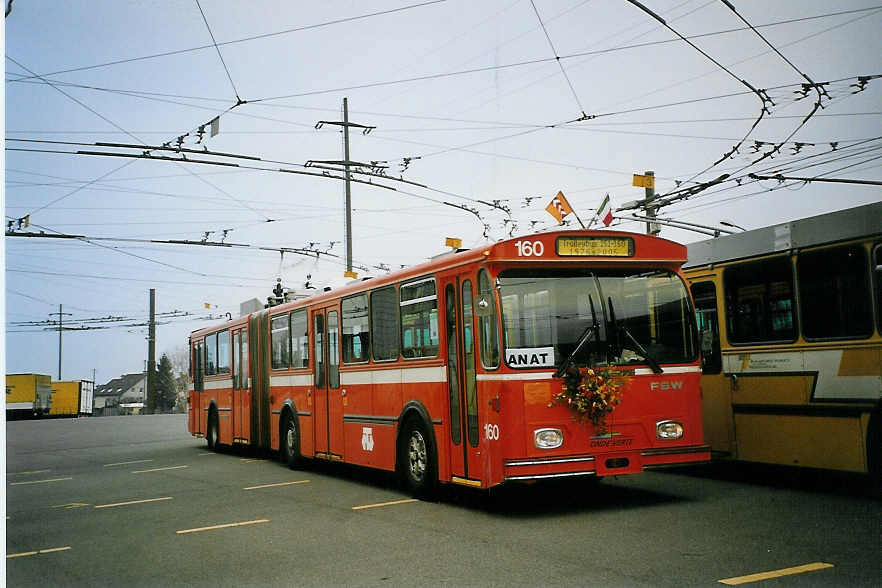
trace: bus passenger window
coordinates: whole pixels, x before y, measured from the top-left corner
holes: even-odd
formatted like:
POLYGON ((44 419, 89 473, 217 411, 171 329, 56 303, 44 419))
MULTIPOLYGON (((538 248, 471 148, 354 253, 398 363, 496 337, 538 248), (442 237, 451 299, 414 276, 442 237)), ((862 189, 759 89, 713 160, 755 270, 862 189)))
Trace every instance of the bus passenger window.
POLYGON ((873 333, 871 302, 872 298, 867 272, 867 261, 865 249, 860 244, 800 253, 797 262, 797 279, 799 286, 802 334, 807 338, 814 339, 841 338, 868 338, 873 333))
POLYGON ((399 351, 398 302, 394 286, 371 292, 370 299, 370 330, 372 337, 372 353, 374 361, 386 361, 398 359, 399 351))
POLYGON ((717 374, 721 372, 722 365, 716 291, 713 282, 707 281, 698 283, 692 285, 691 290, 695 305, 696 317, 701 351, 702 367, 702 374, 717 374))
POLYGON ((339 368, 339 346, 338 323, 338 314, 335 310, 327 313, 328 360, 328 386, 331 388, 339 388, 340 383, 339 368))
POLYGON ((230 333, 228 329, 217 333, 217 374, 230 374, 230 362, 231 358, 230 351, 230 333))
POLYGON ((401 286, 400 291, 402 350, 402 356, 406 358, 420 358, 437 357, 439 348, 439 334, 437 300, 435 282, 433 278, 429 278, 413 283, 401 286))
POLYGON ((727 329, 729 340, 734 343, 751 343, 795 341, 797 336, 792 267, 788 256, 730 266, 724 272, 727 329))
POLYGON ((882 244, 877 244, 874 253, 874 277, 876 297, 876 313, 879 331, 882 333, 882 244))
POLYGON ((309 350, 308 339, 308 323, 305 309, 292 312, 290 315, 291 333, 291 344, 292 348, 291 359, 291 366, 296 369, 308 367, 309 350))
POLYGON ((289 336, 289 318, 287 314, 272 317, 271 324, 272 369, 287 369, 290 363, 289 336))
POLYGON ((204 370, 204 374, 207 376, 216 375, 217 371, 217 333, 205 336, 204 370))
POLYGON ((363 294, 342 300, 342 340, 343 360, 344 364, 364 362, 368 361, 369 337, 368 314, 367 296, 363 294))

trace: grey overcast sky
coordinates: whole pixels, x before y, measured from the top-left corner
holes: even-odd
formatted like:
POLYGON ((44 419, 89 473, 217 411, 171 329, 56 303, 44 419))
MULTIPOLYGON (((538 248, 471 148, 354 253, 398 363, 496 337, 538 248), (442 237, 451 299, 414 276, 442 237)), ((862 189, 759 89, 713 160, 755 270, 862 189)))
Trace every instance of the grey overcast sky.
MULTIPOLYGON (((71 325, 106 328, 64 332, 63 379, 91 379, 94 368, 98 383, 145 368, 148 289, 157 289, 158 353, 185 346, 188 332, 207 324, 203 317, 238 313, 240 301, 268 296, 278 276, 286 287, 302 290, 308 274, 315 286, 343 283, 344 186, 339 180, 278 171, 318 171, 303 167, 308 160, 341 160, 340 127, 315 128, 317 121, 340 121, 343 97, 348 97, 350 121, 376 128, 351 134, 351 160, 385 164, 388 179, 357 176, 396 190, 358 183, 352 188, 354 257, 360 277, 420 262, 444 250, 444 237, 461 237, 465 246, 550 228, 555 222, 543 209, 559 189, 586 222, 607 192, 614 207, 643 196, 643 189, 631 187, 632 174, 654 169, 659 194, 731 174, 731 180, 662 210, 664 217, 715 226, 723 219, 749 229, 880 200, 879 187, 750 180, 748 172, 882 180, 882 69, 882 4, 872 0, 732 0, 737 14, 719 0, 643 0, 668 26, 626 0, 348 1, 16 1, 6 19, 5 215, 8 222, 30 215, 30 231, 83 235, 92 241, 6 237, 6 371, 57 374, 57 334, 41 325, 62 303, 71 325), (248 244, 237 250, 141 242, 171 239, 248 244), (261 159, 185 154, 155 148, 182 138, 182 147, 261 159), (314 258, 257 249, 297 247, 330 253, 314 258), (198 129, 219 115, 219 135, 198 129), (93 145, 102 142, 137 146, 132 148, 93 145)), ((661 236, 686 243, 704 236, 665 228, 661 236)), ((640 223, 618 221, 614 228, 642 232, 640 223)))

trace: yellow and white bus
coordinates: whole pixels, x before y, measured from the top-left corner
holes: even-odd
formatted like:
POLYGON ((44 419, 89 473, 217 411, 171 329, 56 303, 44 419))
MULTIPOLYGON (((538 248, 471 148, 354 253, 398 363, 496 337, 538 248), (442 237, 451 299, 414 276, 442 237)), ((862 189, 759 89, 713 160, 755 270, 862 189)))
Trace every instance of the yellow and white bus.
POLYGON ((690 244, 685 272, 695 303, 703 357, 701 381, 705 438, 715 454, 744 461, 879 474, 882 463, 882 222, 882 202, 690 244))

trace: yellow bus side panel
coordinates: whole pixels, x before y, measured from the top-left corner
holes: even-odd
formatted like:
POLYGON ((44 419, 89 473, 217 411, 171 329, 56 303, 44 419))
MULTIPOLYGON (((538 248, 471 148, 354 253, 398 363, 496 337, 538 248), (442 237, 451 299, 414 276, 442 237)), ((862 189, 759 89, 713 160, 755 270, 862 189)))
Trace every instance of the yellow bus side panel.
POLYGON ((74 415, 78 414, 79 388, 80 384, 78 380, 68 382, 53 382, 51 386, 52 390, 52 400, 49 415, 74 415))
POLYGON ((807 375, 754 376, 748 375, 740 375, 732 393, 733 404, 805 404, 809 402, 814 381, 814 376, 807 375))
POLYGON ((866 472, 865 428, 860 417, 813 417, 788 415, 735 414, 735 423, 738 439, 737 459, 747 461, 861 472, 866 472))
POLYGON ((733 424, 732 399, 730 379, 721 374, 702 376, 701 380, 703 429, 706 443, 710 445, 712 450, 730 453, 734 453, 734 447, 732 443, 734 439, 733 424))
POLYGON ((843 350, 842 358, 839 365, 838 376, 882 376, 882 347, 868 348, 847 349, 843 350))

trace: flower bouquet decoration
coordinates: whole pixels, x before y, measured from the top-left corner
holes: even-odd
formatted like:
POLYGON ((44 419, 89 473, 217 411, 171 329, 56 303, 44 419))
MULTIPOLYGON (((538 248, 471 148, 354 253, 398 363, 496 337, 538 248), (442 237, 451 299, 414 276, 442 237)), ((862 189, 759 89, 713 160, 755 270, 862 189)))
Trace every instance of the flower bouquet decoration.
POLYGON ((557 405, 567 405, 575 420, 580 423, 590 422, 596 426, 600 435, 607 433, 606 418, 622 400, 622 392, 623 380, 620 373, 609 369, 597 370, 590 368, 581 369, 571 366, 567 371, 560 392, 553 395, 549 407, 557 405))

